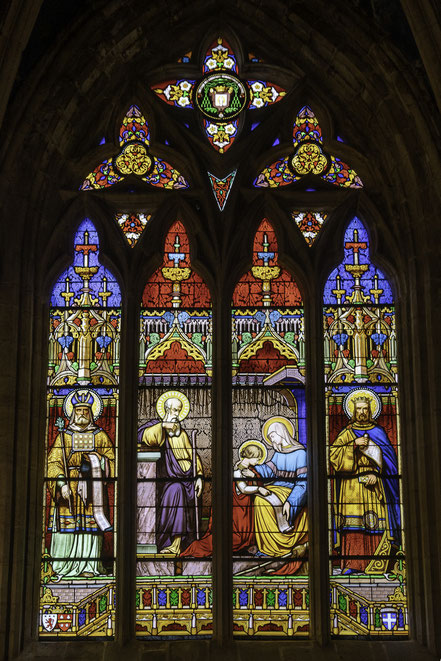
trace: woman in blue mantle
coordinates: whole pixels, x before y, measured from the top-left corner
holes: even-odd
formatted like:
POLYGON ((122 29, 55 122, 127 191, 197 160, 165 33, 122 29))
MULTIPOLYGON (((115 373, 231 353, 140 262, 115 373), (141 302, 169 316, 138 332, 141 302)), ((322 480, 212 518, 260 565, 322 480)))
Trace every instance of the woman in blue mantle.
POLYGON ((308 531, 306 505, 307 493, 307 459, 305 447, 294 438, 294 428, 292 422, 283 416, 275 416, 265 422, 262 431, 265 442, 273 448, 274 453, 269 461, 254 468, 262 477, 266 486, 270 493, 266 496, 256 495, 254 502, 254 517, 256 540, 259 554, 271 557, 280 557, 292 553, 294 548, 306 544, 308 531))

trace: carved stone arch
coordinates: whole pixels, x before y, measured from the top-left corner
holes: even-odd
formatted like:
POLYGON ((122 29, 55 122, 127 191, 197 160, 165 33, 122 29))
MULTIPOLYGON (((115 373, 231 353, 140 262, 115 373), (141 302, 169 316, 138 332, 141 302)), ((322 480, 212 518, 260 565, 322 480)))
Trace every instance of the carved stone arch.
MULTIPOLYGON (((324 78, 323 96, 327 96, 328 102, 332 104, 333 100, 335 97, 331 94, 326 94, 327 91, 331 92, 330 86, 332 82, 335 86, 336 90, 340 81, 335 77, 337 74, 341 76, 340 77, 344 75, 344 71, 339 67, 338 68, 336 63, 334 70, 334 76, 329 76, 324 78)), ((317 31, 317 39, 326 39, 331 40, 331 35, 327 35, 322 23, 321 30, 317 30, 317 27, 313 28, 317 31)), ((339 95, 342 100, 341 105, 339 109, 343 107, 346 101, 345 96, 347 89, 347 84, 345 89, 345 86, 343 86, 339 90, 340 94, 339 95)), ((354 138, 356 138, 355 142, 357 142, 357 133, 354 126, 354 130, 348 133, 348 141, 354 145, 354 138)), ((366 74, 364 70, 362 74, 361 71, 354 71, 352 75, 358 75, 358 81, 362 82, 361 79, 366 80, 366 74)), ((307 76, 313 78, 313 73, 310 69, 312 68, 310 63, 309 66, 303 68, 307 76)), ((296 51, 296 60, 301 62, 302 58, 302 49, 298 48, 296 51)), ((356 104, 354 106, 354 112, 350 114, 354 117, 363 117, 363 114, 358 112, 356 104)), ((298 22, 294 21, 293 25, 293 29, 298 29, 302 24, 302 20, 300 16, 298 22)), ((321 67, 320 60, 314 60, 315 71, 320 71, 321 67)), ((66 118, 65 121, 70 121, 74 127, 79 125, 78 118, 77 116, 74 122, 72 118, 70 120, 66 118)), ((85 38, 87 33, 89 37, 90 24, 94 21, 91 21, 84 32, 85 32, 84 36, 81 34, 81 38, 85 38)), ((386 116, 384 116, 384 121, 377 124, 380 124, 390 126, 390 122, 386 116)), ((364 142, 368 144, 372 144, 372 136, 369 136, 369 140, 364 142)), ((37 116, 40 114, 36 107, 33 116, 37 116)), ((94 105, 95 109, 95 118, 98 114, 96 111, 97 107, 96 100, 94 105)), ((282 47, 285 51, 288 45, 285 42, 282 47)), ((368 91, 372 94, 375 93, 371 86, 368 91)), ((376 161, 380 161, 380 159, 374 157, 370 160, 376 161)), ((375 107, 376 104, 373 95, 372 104, 375 107)), ((361 137, 362 133, 362 129, 358 129, 358 133, 361 137)), ((238 13, 235 18, 236 22, 240 19, 238 13)), ((381 140, 383 144, 387 145, 387 141, 381 140)), ((381 127, 377 125, 376 130, 381 130, 381 127)), ((360 103, 356 98, 354 104, 360 103)), ((90 62, 89 64, 90 69, 93 69, 90 62)), ((352 14, 348 11, 348 17, 352 14)), ((323 70, 327 70, 325 66, 323 66, 323 70)), ((384 155, 381 160, 383 161, 385 160, 384 155)), ((130 36, 133 42, 133 35, 130 36)), ((364 124, 360 121, 359 123, 360 125, 364 124)), ((344 20, 348 21, 349 17, 344 20)), ((271 22, 275 19, 271 19, 270 23, 271 22)), ((181 34, 179 38, 182 38, 181 34)), ((54 131, 56 128, 54 125, 54 131)), ((197 8, 195 11, 198 12, 197 8)), ((191 34, 191 31, 188 33, 191 34)), ((229 11, 231 12, 231 8, 229 11)), ((188 41, 188 34, 187 39, 188 41)))
MULTIPOLYGON (((403 319, 410 321, 402 336, 404 402, 403 421, 415 441, 409 449, 412 465, 408 501, 417 534, 408 542, 414 560, 412 570, 414 637, 439 653, 439 634, 436 623, 436 590, 425 590, 421 586, 435 586, 438 576, 431 551, 439 545, 433 523, 433 503, 439 502, 439 481, 436 474, 438 455, 437 391, 438 357, 436 342, 439 309, 435 292, 439 278, 439 251, 440 159, 437 146, 439 117, 424 77, 410 69, 406 60, 375 25, 355 8, 340 9, 318 0, 306 4, 275 2, 266 7, 252 2, 226 4, 225 10, 228 21, 249 44, 258 34, 260 51, 269 62, 276 56, 294 63, 295 71, 314 81, 312 88, 322 91, 333 118, 344 116, 346 139, 371 165, 359 203, 374 228, 381 228, 378 251, 403 275, 403 319), (425 344, 428 354, 413 348, 425 344), (390 222, 390 231, 382 222, 380 216, 390 222)), ((39 463, 34 452, 43 428, 33 396, 41 388, 42 352, 35 351, 32 375, 18 350, 22 347, 39 347, 44 321, 34 305, 36 287, 33 276, 41 249, 64 210, 65 199, 59 189, 75 179, 76 164, 70 165, 84 147, 91 116, 98 121, 102 99, 118 98, 118 87, 138 54, 158 66, 163 59, 185 52, 188 42, 198 43, 200 31, 212 21, 213 4, 196 2, 185 8, 177 0, 164 6, 150 7, 116 2, 87 8, 72 28, 61 31, 58 45, 49 44, 46 58, 37 62, 33 73, 25 72, 11 99, 2 133, 2 177, 0 185, 4 207, 5 255, 1 262, 2 280, 7 283, 4 330, 8 348, 5 357, 5 433, 11 443, 4 457, 21 457, 20 470, 13 484, 14 465, 4 483, 5 509, 22 512, 29 528, 16 521, 6 528, 5 537, 10 611, 6 608, 10 656, 18 653, 24 641, 30 644, 35 621, 35 609, 22 606, 14 596, 31 593, 30 567, 35 563, 35 540, 39 534, 34 504, 41 498, 35 467, 39 463), (28 374, 23 387, 17 383, 15 374, 28 374), (29 475, 29 483, 23 484, 22 475, 29 475), (88 114, 80 112, 87 104, 88 114)), ((337 209, 317 241, 314 264, 319 269, 326 256, 326 243, 332 238, 331 221, 336 224, 341 211, 337 209)), ((317 609, 317 598, 313 604, 318 640, 326 641, 327 622, 317 609)), ((196 164, 198 142, 179 136, 176 124, 172 129, 180 146, 190 144, 188 158, 196 164)), ((238 153, 247 158, 245 190, 255 171, 256 150, 248 156, 238 144, 238 153)), ((35 15, 34 3, 21 3, 19 9, 27 30, 35 15)), ((229 638, 227 614, 219 608, 216 622, 229 638)), ((219 588, 225 605, 230 600, 228 573, 219 588)), ((120 595, 127 614, 133 607, 131 596, 120 595)), ((245 195, 238 203, 241 215, 247 213, 245 195)), ((124 415, 130 418, 131 405, 127 400, 124 415)), ((341 210, 349 209, 350 204, 343 199, 341 210)), ((262 126, 260 138, 270 140, 262 126)), ((225 164, 231 164, 234 158, 226 154, 225 164)), ((228 364, 222 375, 228 379, 228 364)), ((128 634, 120 629, 121 640, 128 634)), ((123 570, 130 581, 130 570, 123 570)))

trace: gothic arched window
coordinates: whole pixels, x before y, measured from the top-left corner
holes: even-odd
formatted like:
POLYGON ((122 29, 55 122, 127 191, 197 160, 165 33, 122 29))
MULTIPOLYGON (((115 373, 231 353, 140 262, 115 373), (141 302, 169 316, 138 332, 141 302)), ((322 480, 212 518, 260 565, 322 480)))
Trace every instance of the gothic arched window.
POLYGON ((57 281, 52 291, 50 315, 45 468, 43 552, 41 574, 41 604, 39 630, 42 636, 112 636, 114 631, 115 585, 115 558, 117 522, 117 495, 119 370, 121 306, 121 290, 113 275, 100 261, 98 233, 90 220, 85 219, 75 233, 73 262, 57 281))
POLYGON ((126 105, 115 144, 103 140, 78 193, 109 222, 100 229, 124 276, 123 296, 113 274, 100 262, 98 234, 90 219, 83 220, 75 235, 73 263, 56 282, 51 300, 42 569, 39 634, 41 638, 113 638, 119 630, 142 639, 265 638, 281 640, 316 637, 320 618, 334 637, 395 638, 407 635, 407 606, 400 489, 397 375, 394 303, 390 283, 370 259, 368 229, 351 210, 364 185, 348 162, 351 152, 341 138, 325 135, 312 108, 288 89, 289 75, 249 53, 245 58, 234 37, 209 39, 201 57, 183 55, 165 81, 149 74, 148 114, 141 103, 126 105), (119 419, 119 391, 137 396, 137 416, 119 419), (344 260, 329 275, 322 295, 323 269, 336 264, 344 232, 344 260), (329 583, 323 581, 323 559, 329 564, 329 583), (328 504, 319 486, 328 482, 328 504), (120 336, 121 307, 127 321, 120 336), (120 349, 127 362, 120 373, 120 349))
POLYGON ((402 525, 402 511, 399 428, 398 385, 394 299, 388 279, 370 260, 368 231, 356 216, 348 225, 344 237, 344 259, 330 274, 324 289, 325 386, 329 479, 331 625, 333 635, 406 635, 408 630, 404 544, 402 525))
POLYGON ((263 219, 253 241, 253 267, 241 277, 234 290, 232 306, 233 392, 233 574, 234 633, 238 636, 308 636, 309 621, 307 477, 307 442, 305 386, 304 315, 301 294, 293 277, 279 262, 276 235, 269 221, 263 219))
POLYGON ((138 405, 137 536, 136 629, 138 636, 210 635, 212 631, 212 594, 211 567, 212 545, 207 540, 211 527, 211 435, 212 316, 210 293, 202 279, 191 266, 189 241, 182 222, 177 220, 170 228, 165 239, 163 263, 149 278, 143 293, 140 323, 139 386, 138 405), (201 538, 205 539, 204 552, 198 550, 201 538))

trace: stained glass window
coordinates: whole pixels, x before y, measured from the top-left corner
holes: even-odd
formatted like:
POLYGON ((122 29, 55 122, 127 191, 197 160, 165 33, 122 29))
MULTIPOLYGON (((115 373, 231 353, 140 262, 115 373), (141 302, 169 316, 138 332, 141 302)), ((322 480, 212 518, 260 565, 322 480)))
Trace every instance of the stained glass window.
MULTIPOLYGON (((233 562, 232 614, 234 637, 285 640, 310 636, 309 528, 307 459, 313 446, 307 436, 304 302, 293 274, 280 262, 277 237, 270 220, 263 218, 253 239, 251 268, 236 283, 231 303, 231 332, 218 340, 232 342, 232 438, 225 440, 232 455, 232 549, 224 563, 233 562)), ((191 262, 189 237, 180 218, 167 231, 160 265, 146 280, 136 328, 127 329, 128 342, 137 334, 138 406, 136 448, 136 543, 135 630, 139 639, 201 639, 213 636, 212 556, 213 552, 212 477, 212 304, 209 289, 191 262)), ((344 234, 344 260, 331 272, 324 287, 323 310, 326 455, 327 482, 329 547, 321 549, 329 562, 329 581, 330 629, 332 637, 399 638, 408 634, 406 571, 402 520, 400 434, 394 298, 388 278, 371 261, 367 228, 355 217, 344 234)), ((86 218, 75 233, 73 262, 55 283, 51 297, 39 634, 41 638, 113 638, 115 629, 115 570, 121 293, 116 279, 103 264, 96 227, 86 218)), ((240 160, 223 169, 217 167, 245 128, 257 145, 267 111, 287 97, 285 89, 269 81, 271 65, 236 45, 236 41, 217 34, 200 49, 185 52, 162 82, 147 81, 157 105, 172 116, 199 122, 207 148, 202 180, 217 218, 227 219, 240 160)), ((305 104, 291 119, 292 141, 284 146, 282 126, 266 136, 274 156, 248 181, 250 201, 260 188, 275 189, 304 181, 304 190, 316 194, 317 188, 362 190, 363 182, 353 167, 328 151, 320 123, 312 108, 305 104)), ((190 184, 185 175, 156 155, 147 116, 138 105, 130 105, 122 119, 114 149, 108 139, 100 140, 104 150, 84 179, 80 191, 101 191, 116 186, 122 194, 141 181, 157 189, 186 190, 190 184)), ((321 248, 319 236, 328 217, 321 204, 291 197, 288 216, 280 221, 289 236, 301 231, 307 260, 321 248)), ((112 214, 135 260, 143 233, 153 232, 152 212, 161 206, 162 190, 150 190, 151 212, 124 203, 112 214)), ((214 413, 225 414, 225 397, 214 413)), ((334 144, 345 153, 341 138, 334 144)))
POLYGON ((75 233, 73 262, 59 278, 52 290, 49 335, 49 358, 47 384, 47 421, 45 463, 43 534, 39 633, 42 638, 112 637, 114 633, 115 585, 117 438, 121 298, 119 286, 111 272, 100 263, 98 235, 92 222, 86 218, 75 233))
POLYGON ((182 221, 175 221, 166 236, 163 263, 150 277, 144 289, 140 319, 139 378, 139 427, 138 431, 136 632, 139 637, 171 637, 208 636, 212 634, 211 529, 211 384, 212 363, 211 300, 209 290, 191 265, 189 241, 182 221))
POLYGON ((223 178, 219 178, 209 172, 208 175, 210 182, 219 210, 223 211, 232 188, 237 170, 235 170, 223 178))
POLYGON ((122 213, 118 213, 116 216, 116 220, 126 240, 130 247, 134 248, 141 236, 147 224, 151 218, 151 214, 139 213, 134 214, 122 213))
POLYGON ((371 260, 369 252, 369 235, 359 218, 353 218, 344 234, 344 260, 330 275, 324 289, 324 333, 327 441, 329 476, 328 484, 330 535, 331 628, 332 636, 397 637, 408 635, 405 554, 402 520, 399 403, 394 299, 388 279, 371 260))
POLYGON ((336 186, 359 189, 363 187, 362 181, 355 171, 338 157, 324 151, 322 131, 316 116, 309 106, 304 106, 298 113, 295 119, 293 127, 293 153, 280 157, 270 165, 263 169, 254 182, 254 186, 260 188, 270 187, 275 188, 295 183, 307 175, 319 176, 323 180, 336 186))
POLYGON ((295 222, 302 234, 308 246, 311 247, 318 236, 327 217, 327 213, 316 211, 293 211, 292 216, 295 222))
MULTIPOLYGON (((184 79, 180 78, 159 82, 151 87, 162 101, 177 108, 188 110, 197 110, 204 134, 213 148, 220 154, 225 153, 233 144, 240 132, 246 110, 258 110, 281 101, 286 94, 286 89, 262 79, 244 80, 239 75, 241 65, 240 58, 224 36, 220 36, 210 43, 202 59, 202 67, 193 79, 184 79)), ((253 56, 249 61, 253 63, 260 61, 253 56)))
POLYGON ((128 177, 145 182, 155 187, 167 189, 187 189, 189 185, 182 174, 168 163, 159 157, 153 155, 150 150, 150 131, 148 123, 138 106, 132 105, 124 116, 119 133, 119 149, 114 157, 105 159, 91 172, 86 177, 81 186, 82 191, 105 189, 121 182, 128 177))
POLYGON ((233 614, 234 634, 239 637, 306 637, 309 631, 308 532, 307 495, 307 453, 303 308, 300 292, 291 274, 279 264, 276 235, 269 221, 263 219, 254 238, 252 269, 242 276, 235 289, 232 304, 233 396, 233 614))

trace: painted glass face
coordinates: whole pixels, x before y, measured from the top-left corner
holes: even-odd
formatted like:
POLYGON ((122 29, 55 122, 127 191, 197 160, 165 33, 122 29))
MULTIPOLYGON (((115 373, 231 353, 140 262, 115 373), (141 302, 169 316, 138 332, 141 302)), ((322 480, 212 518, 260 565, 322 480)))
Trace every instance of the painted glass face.
POLYGON ((324 336, 327 448, 329 477, 328 482, 331 603, 331 632, 334 637, 402 637, 408 634, 405 550, 402 520, 399 401, 394 300, 388 280, 370 259, 368 233, 360 220, 354 217, 344 235, 344 260, 331 273, 325 285, 324 298, 324 336))
POLYGON ((119 355, 121 307, 120 288, 111 272, 100 263, 98 234, 91 221, 87 219, 81 223, 75 236, 73 262, 57 280, 52 290, 48 347, 49 359, 47 381, 47 426, 46 437, 43 527, 39 634, 42 639, 95 637, 110 638, 114 636, 115 616, 115 571, 117 479, 117 429, 119 398, 119 355))
POLYGON ((307 453, 303 308, 300 292, 292 276, 279 263, 276 235, 269 221, 264 218, 254 238, 252 269, 241 277, 234 291, 232 305, 233 397, 233 613, 234 635, 238 637, 307 637, 309 632, 308 527, 307 492, 307 453))
POLYGON ((137 536, 136 629, 138 637, 169 637, 210 636, 212 632, 211 525, 211 357, 212 338, 210 293, 202 280, 191 266, 188 236, 182 223, 176 220, 166 236, 162 265, 150 276, 144 290, 140 315, 137 467, 137 536))

